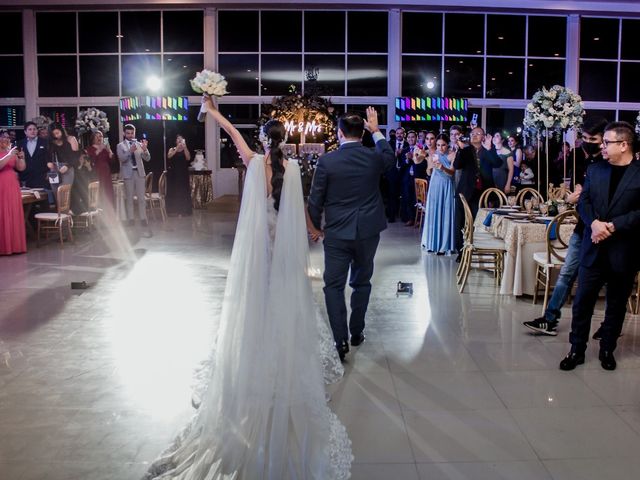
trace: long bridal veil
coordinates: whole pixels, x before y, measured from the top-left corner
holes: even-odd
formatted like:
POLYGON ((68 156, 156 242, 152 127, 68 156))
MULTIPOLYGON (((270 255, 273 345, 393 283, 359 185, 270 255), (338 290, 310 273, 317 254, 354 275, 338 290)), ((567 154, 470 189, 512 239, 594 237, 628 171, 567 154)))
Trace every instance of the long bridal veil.
POLYGON ((311 286, 307 276, 309 255, 299 167, 293 162, 286 168, 271 259, 266 184, 263 157, 256 155, 249 164, 242 203, 231 259, 213 364, 197 415, 164 456, 154 463, 145 478, 190 480, 341 480, 349 478, 352 458, 350 441, 344 427, 326 405, 323 379, 342 373, 331 343, 327 325, 318 322, 311 286), (332 373, 326 375, 327 365, 332 373))

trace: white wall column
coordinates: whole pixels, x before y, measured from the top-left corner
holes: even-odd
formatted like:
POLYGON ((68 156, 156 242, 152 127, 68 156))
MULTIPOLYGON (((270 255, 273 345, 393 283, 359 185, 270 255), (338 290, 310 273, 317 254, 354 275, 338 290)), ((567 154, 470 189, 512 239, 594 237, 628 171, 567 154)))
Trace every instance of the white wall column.
POLYGON ((580 45, 580 16, 576 14, 572 14, 567 17, 567 31, 566 54, 565 86, 571 89, 575 92, 579 92, 579 67, 580 45))
POLYGON ((387 116, 386 123, 389 130, 399 127, 399 123, 395 121, 395 98, 401 95, 402 67, 402 40, 401 13, 399 9, 390 9, 388 17, 388 89, 387 116))
POLYGON ((37 115, 38 82, 37 77, 36 32, 36 28, 35 11, 28 9, 23 11, 22 16, 23 38, 23 54, 24 76, 25 117, 26 121, 30 120, 37 115))

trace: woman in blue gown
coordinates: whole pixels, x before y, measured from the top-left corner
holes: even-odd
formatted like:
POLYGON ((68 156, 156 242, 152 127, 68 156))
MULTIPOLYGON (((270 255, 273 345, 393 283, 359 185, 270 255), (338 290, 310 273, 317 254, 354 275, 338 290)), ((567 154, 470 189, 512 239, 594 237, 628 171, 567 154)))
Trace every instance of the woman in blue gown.
POLYGON ((456 155, 449 150, 450 138, 445 134, 439 134, 436 140, 436 154, 433 159, 433 169, 427 195, 425 219, 425 226, 422 238, 422 246, 429 252, 435 252, 440 255, 455 252, 455 193, 453 161, 456 155))

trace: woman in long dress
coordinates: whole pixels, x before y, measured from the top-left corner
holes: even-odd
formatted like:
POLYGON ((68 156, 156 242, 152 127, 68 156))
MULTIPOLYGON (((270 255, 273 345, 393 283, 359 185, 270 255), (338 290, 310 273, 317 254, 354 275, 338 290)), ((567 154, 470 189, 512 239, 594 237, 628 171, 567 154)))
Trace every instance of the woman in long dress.
POLYGON ((182 135, 176 135, 176 146, 170 149, 167 156, 168 161, 167 174, 167 190, 166 205, 168 214, 183 215, 187 216, 192 214, 192 202, 189 175, 189 167, 191 160, 191 153, 187 147, 185 139, 182 135))
MULTIPOLYGON (((284 161, 281 145, 285 140, 285 129, 280 121, 270 121, 263 128, 264 155, 252 152, 238 130, 207 101, 208 112, 232 138, 247 168, 246 180, 231 258, 222 310, 219 333, 206 388, 201 400, 197 415, 171 448, 151 467, 145 478, 181 480, 340 480, 350 478, 351 444, 344 427, 327 406, 324 387, 325 381, 337 380, 343 373, 326 319, 318 316, 308 275, 308 240, 306 232, 310 225, 305 215, 298 163, 284 161)), ((312 231, 312 237, 317 238, 320 232, 312 231)))
POLYGON ((445 134, 439 134, 436 140, 436 147, 437 153, 432 162, 433 168, 427 196, 425 215, 425 225, 422 238, 422 246, 429 252, 440 254, 452 253, 455 249, 455 192, 454 177, 455 171, 453 164, 454 155, 449 149, 450 138, 445 134))
POLYGON ((97 179, 99 183, 100 194, 99 203, 100 208, 112 210, 114 206, 114 193, 112 181, 111 166, 114 155, 110 148, 109 143, 104 143, 104 137, 102 133, 98 131, 91 134, 90 141, 90 145, 86 150, 87 155, 91 158, 91 163, 96 173, 97 179))
POLYGON ((493 144, 496 151, 503 163, 497 168, 493 168, 493 177, 495 186, 506 194, 511 194, 511 187, 514 174, 514 158, 512 150, 504 145, 505 139, 501 132, 496 132, 493 136, 493 144))
POLYGON ((0 255, 7 255, 27 252, 24 214, 19 182, 15 170, 23 171, 26 167, 23 153, 17 155, 11 147, 11 141, 7 132, 3 130, 0 134, 0 255))

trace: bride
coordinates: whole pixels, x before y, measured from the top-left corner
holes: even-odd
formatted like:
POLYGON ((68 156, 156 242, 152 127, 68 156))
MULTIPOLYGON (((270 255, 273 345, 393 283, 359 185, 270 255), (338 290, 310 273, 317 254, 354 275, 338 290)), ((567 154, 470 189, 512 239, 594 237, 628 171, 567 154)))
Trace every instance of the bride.
POLYGON ((200 480, 340 480, 349 478, 352 458, 351 445, 345 428, 327 406, 323 382, 337 381, 343 373, 326 319, 317 313, 308 276, 308 228, 314 241, 321 234, 312 227, 305 214, 299 165, 284 159, 281 148, 286 136, 283 123, 273 120, 265 123, 260 135, 265 151, 264 155, 253 152, 235 127, 206 99, 208 112, 232 138, 247 168, 246 180, 230 263, 218 336, 205 388, 197 414, 168 450, 149 469, 145 479, 200 480))

